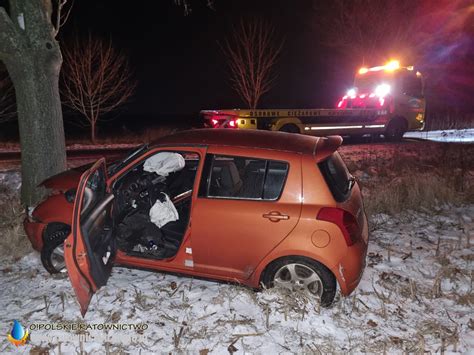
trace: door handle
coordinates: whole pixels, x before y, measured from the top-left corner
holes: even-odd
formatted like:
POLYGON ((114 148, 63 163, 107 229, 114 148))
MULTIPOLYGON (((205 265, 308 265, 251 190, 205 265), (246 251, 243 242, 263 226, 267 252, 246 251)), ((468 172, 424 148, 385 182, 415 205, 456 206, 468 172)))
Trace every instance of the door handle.
POLYGON ((274 222, 278 222, 281 220, 289 220, 290 217, 287 215, 282 214, 278 211, 272 211, 268 213, 262 215, 263 218, 267 218, 271 221, 274 222))

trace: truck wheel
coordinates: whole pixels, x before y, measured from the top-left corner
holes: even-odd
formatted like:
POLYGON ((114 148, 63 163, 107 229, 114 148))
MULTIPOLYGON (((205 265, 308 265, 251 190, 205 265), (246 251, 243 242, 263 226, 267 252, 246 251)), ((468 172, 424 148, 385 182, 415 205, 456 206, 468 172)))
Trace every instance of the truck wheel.
POLYGON ((282 132, 295 133, 300 133, 300 129, 296 125, 292 124, 285 124, 278 130, 282 132))
POLYGON ((396 119, 391 121, 390 121, 384 134, 385 137, 387 141, 394 142, 398 142, 402 140, 403 136, 407 129, 407 126, 403 119, 396 119))

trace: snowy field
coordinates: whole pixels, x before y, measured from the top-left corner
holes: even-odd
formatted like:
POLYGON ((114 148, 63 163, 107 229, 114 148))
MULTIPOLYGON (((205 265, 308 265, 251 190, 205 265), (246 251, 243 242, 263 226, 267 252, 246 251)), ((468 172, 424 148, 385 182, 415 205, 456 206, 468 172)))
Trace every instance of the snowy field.
POLYGON ((474 127, 469 129, 447 130, 421 131, 416 131, 408 132, 404 134, 404 138, 411 138, 441 142, 466 143, 474 143, 474 127))
POLYGON ((187 351, 195 353, 294 353, 359 352, 468 352, 474 350, 474 321, 473 302, 474 254, 471 241, 474 231, 474 205, 458 208, 446 206, 435 212, 408 212, 396 218, 378 214, 371 221, 371 235, 367 265, 361 284, 349 298, 338 298, 330 309, 321 309, 300 295, 290 295, 270 290, 258 292, 239 286, 145 271, 115 267, 108 283, 93 298, 86 317, 82 319, 67 276, 51 277, 42 267, 37 253, 32 253, 16 262, 5 260, 0 261, 0 333, 8 334, 14 318, 30 329, 30 343, 17 350, 4 339, 0 344, 0 353, 27 353, 32 350, 56 353, 103 353, 115 351, 146 353, 187 351), (81 323, 97 328, 119 324, 138 329, 73 331, 55 330, 37 330, 41 327, 58 326, 65 323, 77 325, 81 323))

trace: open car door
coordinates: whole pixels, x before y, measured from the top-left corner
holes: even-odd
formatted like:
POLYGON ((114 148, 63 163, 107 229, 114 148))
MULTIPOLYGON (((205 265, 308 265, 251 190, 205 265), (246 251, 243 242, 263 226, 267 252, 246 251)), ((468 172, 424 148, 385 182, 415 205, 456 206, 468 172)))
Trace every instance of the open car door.
POLYGON ((65 242, 64 254, 66 265, 70 279, 81 308, 81 315, 85 315, 92 296, 101 286, 105 285, 110 275, 113 260, 115 256, 116 248, 113 237, 112 208, 113 195, 107 192, 105 159, 101 159, 82 175, 78 186, 73 210, 72 231, 65 242))

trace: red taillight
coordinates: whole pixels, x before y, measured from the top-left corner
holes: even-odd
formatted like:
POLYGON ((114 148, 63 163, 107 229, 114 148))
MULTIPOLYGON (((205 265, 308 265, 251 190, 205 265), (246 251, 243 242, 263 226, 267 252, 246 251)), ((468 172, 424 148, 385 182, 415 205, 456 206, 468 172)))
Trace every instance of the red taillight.
POLYGON ((350 246, 356 243, 360 238, 361 234, 360 229, 357 222, 355 218, 352 214, 345 210, 339 208, 325 207, 319 211, 317 218, 319 220, 330 222, 336 224, 340 229, 345 239, 347 246, 350 246))
POLYGON ((232 120, 229 122, 229 126, 233 128, 235 128, 237 126, 236 121, 237 120, 232 120))
POLYGON ((217 119, 213 119, 211 120, 213 127, 214 125, 214 127, 218 125, 219 121, 217 119))

